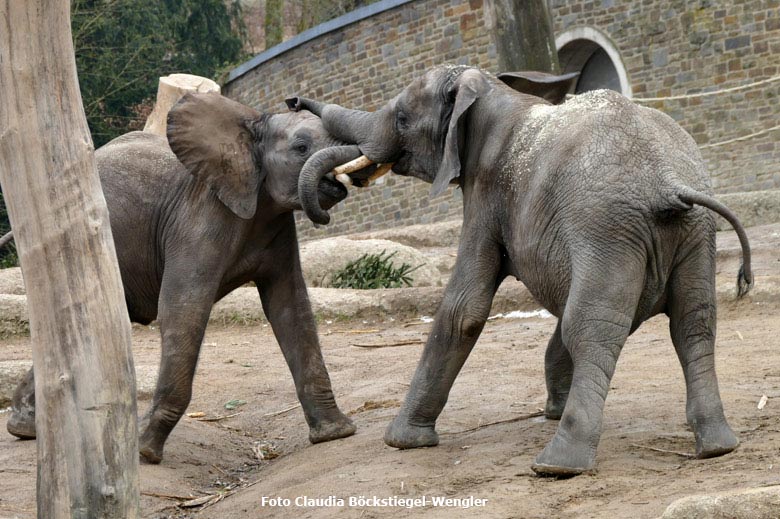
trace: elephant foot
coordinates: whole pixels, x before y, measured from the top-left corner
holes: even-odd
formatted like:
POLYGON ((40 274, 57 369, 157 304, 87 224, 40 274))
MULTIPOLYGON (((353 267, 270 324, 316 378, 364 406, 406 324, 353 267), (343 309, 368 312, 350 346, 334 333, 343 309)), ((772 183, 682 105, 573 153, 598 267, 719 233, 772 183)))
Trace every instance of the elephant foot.
POLYGON ((702 425, 695 427, 696 447, 696 458, 701 459, 716 457, 733 451, 739 444, 739 440, 725 420, 717 425, 702 425))
POLYGON ((139 438, 139 451, 142 460, 150 464, 160 464, 162 460, 163 456, 164 440, 161 441, 146 430, 139 438))
POLYGON ((544 413, 546 418, 554 420, 560 420, 562 416, 568 397, 568 392, 564 393, 558 393, 554 394, 552 393, 548 394, 548 398, 545 406, 544 413))
POLYGON ((587 445, 579 445, 562 440, 557 433, 553 439, 538 456, 531 468, 540 476, 553 477, 570 477, 585 473, 593 473, 595 466, 595 449, 587 445))
POLYGON ((12 412, 7 423, 7 429, 9 433, 22 440, 32 439, 36 439, 35 418, 35 408, 34 373, 32 367, 15 389, 12 400, 12 412))
POLYGON ((320 443, 347 437, 353 435, 356 431, 356 427, 352 421, 343 414, 339 412, 335 419, 329 420, 323 420, 318 423, 316 427, 310 427, 309 439, 312 444, 320 443))
POLYGON ((433 425, 429 426, 420 426, 409 424, 407 420, 398 415, 391 423, 386 430, 384 437, 384 442, 389 446, 401 449, 406 449, 436 446, 439 442, 439 437, 433 425))
POLYGON ((34 408, 32 411, 26 412, 14 409, 9 418, 7 424, 7 431, 14 436, 22 440, 36 439, 35 419, 34 408))

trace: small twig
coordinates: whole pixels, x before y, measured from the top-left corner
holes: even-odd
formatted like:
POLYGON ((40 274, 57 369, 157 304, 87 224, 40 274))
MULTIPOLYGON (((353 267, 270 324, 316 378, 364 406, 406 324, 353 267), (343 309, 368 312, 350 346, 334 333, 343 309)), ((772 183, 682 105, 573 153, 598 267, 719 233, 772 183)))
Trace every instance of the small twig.
POLYGON ((227 477, 232 477, 232 476, 222 469, 216 465, 214 464, 210 465, 215 469, 222 474, 227 477))
POLYGON ((3 247, 13 239, 13 231, 10 231, 4 235, 0 239, 0 248, 3 247))
POLYGON ((300 403, 296 403, 296 404, 282 410, 270 413, 264 414, 263 417, 270 417, 280 415, 290 411, 297 408, 301 405, 300 403))
POLYGON ((239 412, 227 415, 222 416, 212 417, 196 418, 196 421, 207 422, 214 422, 219 421, 236 416, 242 413, 244 411, 239 411, 239 412))
POLYGON ((423 321, 411 321, 413 322, 408 322, 403 324, 403 327, 419 326, 420 325, 432 324, 432 321, 427 321, 429 322, 423 321))
POLYGON ((421 344, 424 342, 420 339, 413 339, 409 340, 395 342, 391 343, 378 343, 370 344, 352 343, 351 345, 356 347, 369 348, 377 348, 392 347, 417 344, 421 344))
POLYGON ((691 459, 695 457, 692 454, 669 450, 648 446, 633 443, 629 445, 636 447, 662 453, 672 454, 686 458, 691 459))
POLYGON ((181 496, 169 494, 158 493, 145 491, 141 491, 140 494, 146 496, 162 498, 171 500, 184 501, 188 501, 194 498, 191 496, 181 496))
POLYGON ((515 422, 542 416, 544 415, 544 411, 536 411, 538 412, 531 413, 508 419, 485 423, 471 428, 459 431, 454 431, 442 432, 441 434, 455 435, 456 434, 463 434, 468 432, 472 432, 489 426, 495 425, 515 422))
POLYGON ((358 334, 377 333, 381 331, 382 330, 376 329, 370 329, 362 330, 357 329, 353 330, 346 330, 338 333, 349 334, 358 334))

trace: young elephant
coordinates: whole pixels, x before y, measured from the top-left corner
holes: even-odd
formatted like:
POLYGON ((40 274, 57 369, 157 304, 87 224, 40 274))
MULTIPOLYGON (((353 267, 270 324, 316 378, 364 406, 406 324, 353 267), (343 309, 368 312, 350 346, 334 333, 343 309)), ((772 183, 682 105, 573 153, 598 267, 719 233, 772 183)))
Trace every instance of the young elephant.
MULTIPOLYGON (((365 113, 294 97, 288 104, 321 115, 325 128, 338 138, 355 143, 374 162, 394 162, 393 171, 433 183, 432 194, 437 195, 453 181, 463 189, 464 220, 456 265, 402 409, 386 431, 384 442, 399 449, 437 445, 435 422, 447 400, 451 386, 483 328, 497 287, 508 274, 521 280, 540 303, 559 319, 545 356, 548 397, 545 414, 560 421, 556 435, 536 459, 533 469, 543 475, 572 475, 593 469, 601 431, 603 406, 619 353, 628 335, 653 314, 668 314, 671 334, 687 383, 687 418, 695 433, 697 457, 717 456, 735 449, 739 442, 725 419, 717 384, 713 355, 716 317, 715 278, 715 228, 712 214, 697 204, 728 218, 740 236, 744 264, 737 279, 741 296, 751 284, 748 239, 734 214, 710 196, 710 180, 694 140, 666 115, 637 105, 613 91, 588 92, 556 107, 541 98, 514 91, 490 75, 475 68, 443 66, 428 71, 377 112, 365 113)), ((322 172, 300 191, 317 189, 322 172)), ((526 78, 539 94, 544 86, 531 75, 526 78)), ((315 220, 322 208, 303 207, 315 220)), ((545 81, 552 90, 556 82, 545 81)))
MULTIPOLYGON (((292 373, 313 443, 353 435, 355 426, 337 407, 318 342, 315 324, 301 270, 293 211, 301 208, 297 193, 298 175, 305 161, 316 151, 332 146, 342 161, 358 157, 357 146, 341 146, 323 130, 320 119, 310 113, 262 114, 214 93, 186 95, 169 113, 167 139, 150 133, 133 132, 117 138, 94 152, 109 212, 130 320, 144 324, 159 319, 162 341, 162 357, 156 390, 149 411, 142 421, 139 452, 149 463, 161 462, 165 440, 188 406, 200 347, 213 303, 248 281, 255 281, 265 312, 292 373)), ((18 437, 35 437, 33 370, 17 390, 7 430, 18 437)), ((330 208, 348 195, 342 183, 328 178, 317 189, 318 202, 330 208)))

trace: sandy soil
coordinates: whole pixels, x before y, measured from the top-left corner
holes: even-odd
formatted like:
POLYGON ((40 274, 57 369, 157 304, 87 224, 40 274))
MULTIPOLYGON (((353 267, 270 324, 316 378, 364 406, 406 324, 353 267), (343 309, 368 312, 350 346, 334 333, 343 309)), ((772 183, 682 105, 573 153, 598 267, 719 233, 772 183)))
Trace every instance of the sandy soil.
MULTIPOLYGON (((684 381, 670 341, 666 317, 655 317, 630 338, 620 360, 607 403, 596 474, 561 480, 537 478, 529 468, 534 458, 554 433, 557 422, 523 416, 535 413, 544 404, 543 355, 555 319, 499 319, 490 321, 457 381, 438 425, 442 443, 435 448, 399 452, 382 444, 382 433, 404 396, 422 345, 377 348, 356 347, 352 345, 424 340, 430 325, 397 321, 329 323, 320 325, 323 347, 340 407, 352 414, 359 430, 353 438, 310 446, 302 413, 297 404, 292 381, 269 326, 208 328, 189 412, 203 412, 206 418, 241 413, 212 423, 185 417, 170 437, 161 466, 141 465, 142 506, 145 517, 249 518, 260 517, 518 517, 656 517, 675 499, 690 494, 780 483, 780 361, 778 307, 747 302, 720 307, 717 365, 726 413, 743 443, 736 452, 714 460, 689 460, 695 442, 684 421, 684 381), (428 497, 428 507, 411 509, 392 507, 294 507, 294 498, 299 497, 428 497), (431 497, 486 498, 486 506, 466 509, 430 506, 431 497), (212 495, 207 506, 183 509, 176 506, 183 499, 212 495), (293 499, 291 507, 262 507, 263 497, 293 499), (271 460, 259 460, 256 452, 269 452, 269 443, 280 456, 271 460), (234 411, 227 411, 223 404, 236 398, 248 402, 234 411), (764 393, 770 399, 761 411, 756 405, 764 393)), ((8 413, 0 415, 0 517, 35 517, 35 442, 16 441, 4 431, 8 413)), ((135 360, 138 365, 155 365, 159 358, 158 329, 134 327, 135 360)), ((0 343, 0 360, 27 359, 30 339, 20 338, 0 343)), ((142 411, 148 404, 147 399, 138 402, 142 411)))

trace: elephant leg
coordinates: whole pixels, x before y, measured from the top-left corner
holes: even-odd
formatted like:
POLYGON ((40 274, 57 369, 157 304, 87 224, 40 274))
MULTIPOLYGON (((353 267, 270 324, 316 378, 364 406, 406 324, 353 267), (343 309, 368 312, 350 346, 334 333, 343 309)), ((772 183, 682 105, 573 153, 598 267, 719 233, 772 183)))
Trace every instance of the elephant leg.
POLYGON ((675 269, 670 280, 670 295, 668 303, 671 336, 684 374, 687 392, 686 417, 694 431, 696 442, 696 454, 698 458, 707 458, 722 455, 735 449, 740 442, 726 421, 716 376, 714 350, 716 330, 716 307, 714 254, 702 247, 675 269))
MULTIPOLYGON (((148 463, 157 464, 162 460, 165 441, 188 407, 191 398, 193 381, 200 349, 211 308, 216 294, 216 287, 207 287, 190 280, 175 279, 175 274, 163 279, 160 296, 159 315, 162 349, 160 366, 157 383, 151 405, 140 424, 139 449, 141 455, 148 463)), ((170 273, 179 269, 166 267, 170 273)))
POLYGON ((644 268, 636 268, 626 271, 626 265, 616 261, 611 268, 604 266, 604 272, 620 272, 621 267, 625 276, 622 280, 599 281, 598 273, 589 272, 575 278, 581 280, 573 282, 560 325, 562 341, 570 353, 573 364, 570 392, 556 434, 537 458, 531 468, 540 475, 561 476, 575 475, 594 469, 596 452, 601 433, 603 408, 619 354, 629 334, 644 280, 644 268))
POLYGON ((289 256, 276 262, 285 269, 256 280, 264 311, 271 325, 294 380, 296 391, 309 427, 309 438, 312 443, 324 442, 353 435, 356 430, 355 424, 339 410, 334 397, 328 372, 324 362, 318 340, 316 324, 311 308, 298 257, 297 242, 293 241, 294 251, 289 251, 289 256))
POLYGON ((32 439, 36 438, 35 420, 35 397, 34 374, 33 368, 31 368, 17 387, 14 393, 12 401, 12 411, 7 424, 7 429, 9 433, 21 439, 32 439))
POLYGON ((561 337, 560 319, 554 333, 548 344, 545 356, 545 374, 548 396, 544 412, 547 418, 556 420, 560 419, 563 413, 569 393, 572 381, 573 369, 573 364, 571 356, 563 344, 561 337))
POLYGON ((498 285, 501 259, 496 241, 485 239, 485 229, 475 230, 464 228, 455 267, 446 290, 402 408, 386 430, 384 440, 387 445, 403 449, 438 445, 438 435, 435 430, 435 422, 446 403, 452 385, 478 338, 488 317, 494 295, 498 285))

